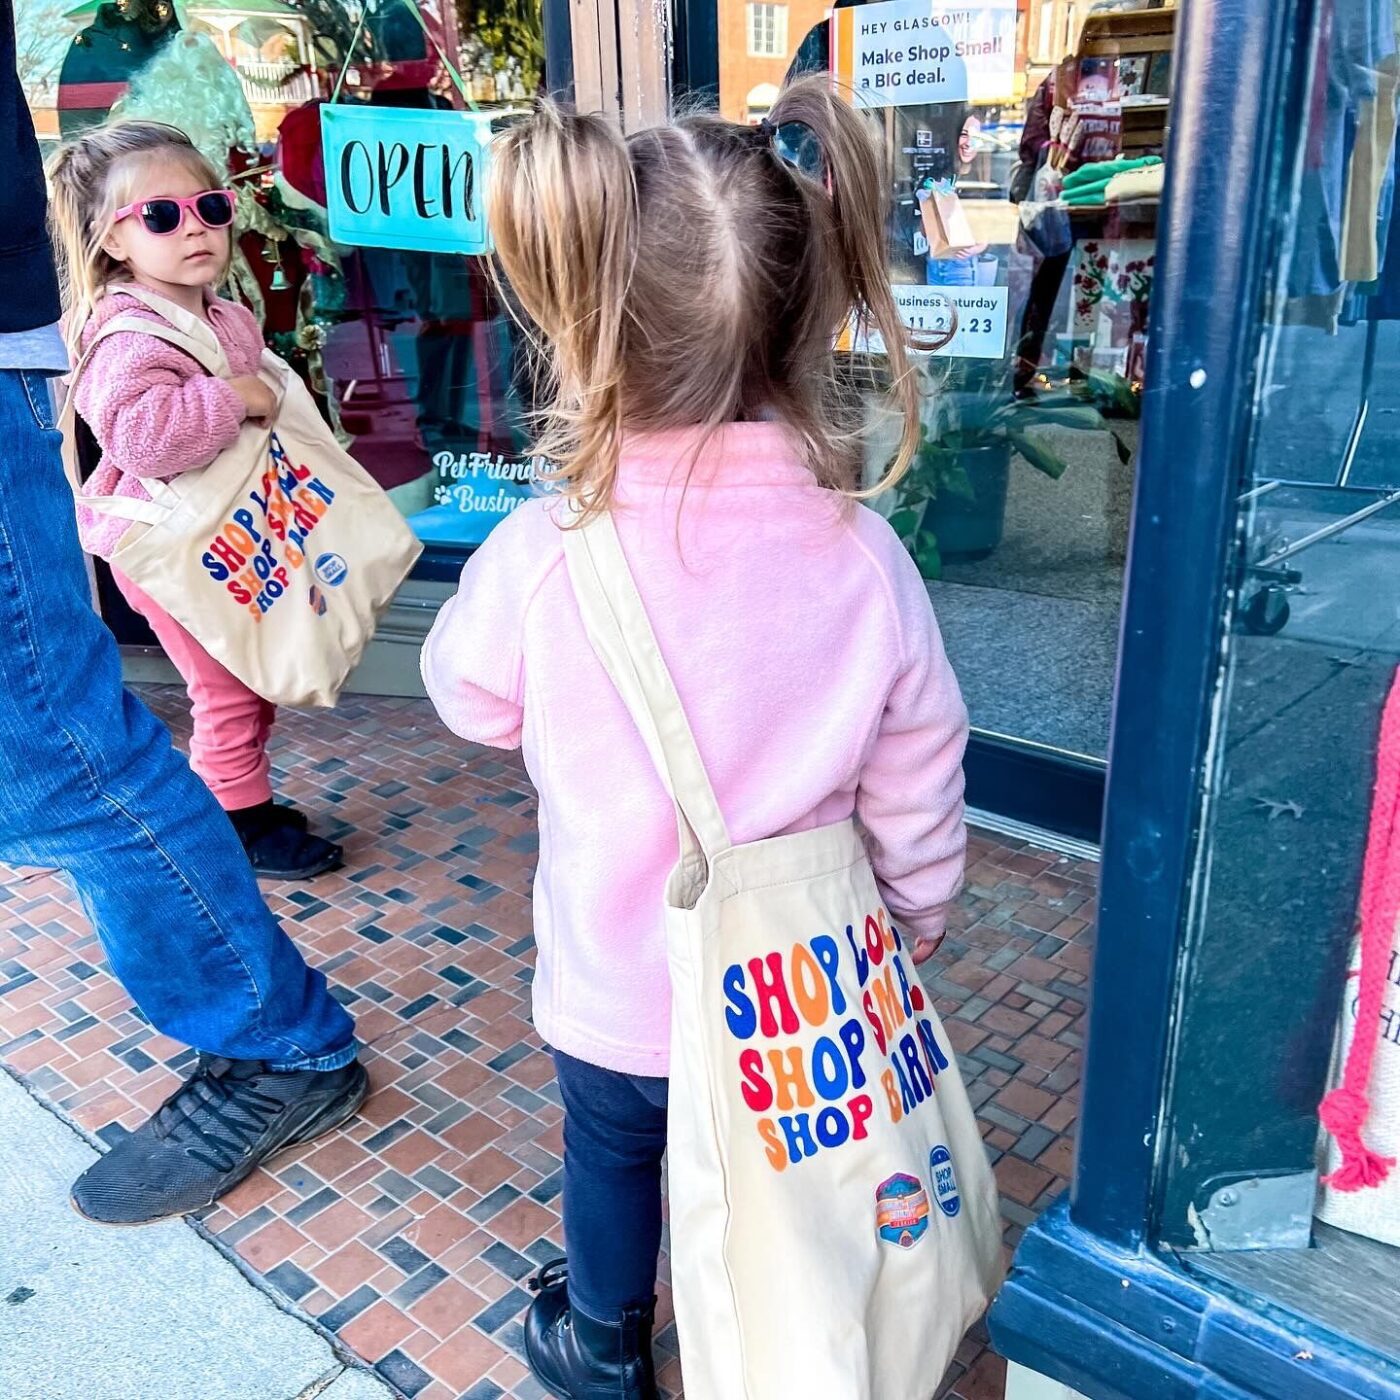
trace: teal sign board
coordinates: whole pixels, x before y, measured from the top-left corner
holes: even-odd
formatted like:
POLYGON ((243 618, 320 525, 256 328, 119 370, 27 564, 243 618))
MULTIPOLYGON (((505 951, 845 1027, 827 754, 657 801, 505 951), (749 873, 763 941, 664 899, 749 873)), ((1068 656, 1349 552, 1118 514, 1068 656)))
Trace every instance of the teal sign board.
POLYGON ((492 251, 483 202, 493 136, 490 114, 443 110, 417 110, 327 104, 321 113, 330 238, 338 244, 481 255, 492 251))

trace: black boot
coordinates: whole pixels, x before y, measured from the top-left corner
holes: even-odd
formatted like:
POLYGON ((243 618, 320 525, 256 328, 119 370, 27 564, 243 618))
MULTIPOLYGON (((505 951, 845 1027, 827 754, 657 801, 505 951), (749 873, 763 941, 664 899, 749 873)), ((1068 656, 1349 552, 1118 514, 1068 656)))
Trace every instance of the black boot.
POLYGON ((228 815, 257 874, 268 878, 289 880, 307 879, 340 868, 343 852, 340 846, 309 833, 305 816, 294 808, 278 805, 269 800, 252 807, 229 811, 228 815))
POLYGON ((527 1359, 537 1380, 561 1400, 659 1400, 652 1351, 655 1306, 626 1310, 620 1323, 601 1323, 570 1307, 567 1291, 567 1262, 561 1258, 545 1266, 530 1287, 538 1293, 525 1318, 525 1344, 527 1359))

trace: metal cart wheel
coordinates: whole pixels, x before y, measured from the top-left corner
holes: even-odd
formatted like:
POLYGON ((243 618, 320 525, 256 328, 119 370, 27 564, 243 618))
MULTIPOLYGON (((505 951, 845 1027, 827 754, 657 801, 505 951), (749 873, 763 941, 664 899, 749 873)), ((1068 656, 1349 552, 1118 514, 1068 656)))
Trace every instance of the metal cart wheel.
POLYGON ((1279 585, 1267 585, 1255 591, 1245 602, 1241 610, 1241 620, 1246 631, 1252 634, 1270 636, 1277 634, 1286 626, 1290 616, 1290 606, 1286 590, 1279 585))

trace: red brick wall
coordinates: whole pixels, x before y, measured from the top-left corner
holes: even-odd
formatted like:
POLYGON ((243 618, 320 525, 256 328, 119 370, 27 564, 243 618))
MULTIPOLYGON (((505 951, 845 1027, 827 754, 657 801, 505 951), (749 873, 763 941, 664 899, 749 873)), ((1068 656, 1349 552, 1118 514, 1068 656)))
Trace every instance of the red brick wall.
POLYGON ((751 56, 748 51, 748 6, 745 0, 719 0, 719 39, 720 111, 731 121, 744 121, 747 117, 747 96, 759 84, 780 86, 798 46, 813 27, 826 19, 828 12, 827 0, 789 0, 787 7, 787 51, 777 58, 751 56))

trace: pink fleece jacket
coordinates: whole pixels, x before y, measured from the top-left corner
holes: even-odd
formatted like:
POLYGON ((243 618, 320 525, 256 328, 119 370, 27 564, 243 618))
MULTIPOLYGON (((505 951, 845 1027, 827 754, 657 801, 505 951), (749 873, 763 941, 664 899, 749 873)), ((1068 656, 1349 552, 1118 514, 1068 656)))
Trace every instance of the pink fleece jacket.
MULTIPOLYGON (((153 336, 122 331, 100 342, 79 382, 75 406, 103 450, 99 466, 83 487, 84 496, 150 498, 141 478, 168 479, 184 471, 204 466, 235 441, 246 414, 243 401, 225 380, 212 376, 183 351, 153 336)), ((245 307, 219 298, 207 302, 208 319, 224 350, 234 377, 256 373, 264 344, 256 318, 245 307)), ((142 302, 122 293, 120 284, 111 287, 84 329, 80 341, 85 349, 101 325, 119 314, 158 322, 162 319, 142 302)), ((83 545, 91 553, 107 556, 126 530, 127 522, 79 507, 78 522, 83 545)))
MULTIPOLYGON (((615 514, 623 545, 734 841, 741 844, 859 816, 888 907, 908 935, 936 936, 961 883, 965 851, 962 763, 968 721, 922 578, 885 520, 865 508, 846 509, 816 485, 782 429, 765 423, 730 426, 700 460, 682 506, 682 476, 695 442, 687 432, 632 439, 624 452, 615 514)), ((621 1072, 666 1075, 671 1001, 663 936, 663 887, 679 852, 675 817, 642 740, 584 635, 550 502, 536 499, 502 522, 465 567, 458 592, 442 609, 422 654, 426 687, 446 725, 466 739, 503 748, 521 746, 539 794, 540 860, 535 886, 534 1022, 547 1043, 580 1059, 621 1072)))

